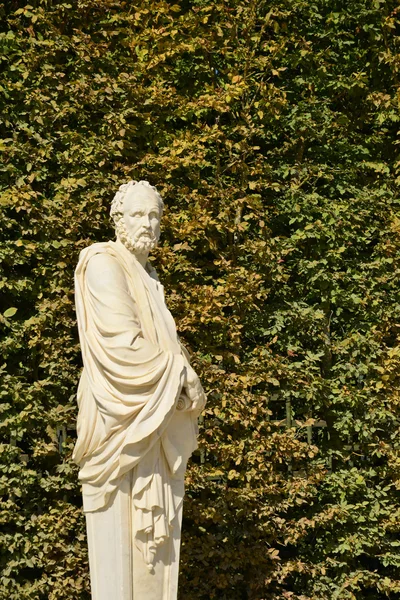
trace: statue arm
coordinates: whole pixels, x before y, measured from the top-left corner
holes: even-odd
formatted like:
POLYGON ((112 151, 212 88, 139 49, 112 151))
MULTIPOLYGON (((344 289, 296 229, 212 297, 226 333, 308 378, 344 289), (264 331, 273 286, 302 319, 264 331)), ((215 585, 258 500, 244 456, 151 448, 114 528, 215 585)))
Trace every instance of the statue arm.
POLYGON ((87 310, 92 316, 91 339, 93 346, 99 349, 104 349, 105 358, 110 359, 111 363, 115 365, 120 380, 126 377, 132 378, 132 367, 135 366, 135 384, 139 386, 144 384, 148 385, 153 383, 160 377, 166 357, 166 353, 143 337, 135 302, 129 292, 124 271, 115 258, 105 253, 100 253, 90 258, 86 267, 85 280, 87 292, 86 296, 88 305, 87 310))
POLYGON ((199 378, 190 364, 190 354, 179 339, 179 343, 182 350, 182 354, 185 359, 186 368, 185 379, 183 383, 183 393, 189 400, 191 410, 203 410, 206 402, 206 397, 199 378))

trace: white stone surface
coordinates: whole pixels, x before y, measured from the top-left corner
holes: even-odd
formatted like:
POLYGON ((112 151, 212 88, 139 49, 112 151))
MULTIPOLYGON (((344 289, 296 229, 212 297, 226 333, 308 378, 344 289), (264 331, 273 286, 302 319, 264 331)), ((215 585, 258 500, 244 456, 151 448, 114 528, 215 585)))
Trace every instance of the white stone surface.
POLYGON ((176 600, 177 594, 181 519, 186 463, 196 446, 197 418, 205 404, 205 396, 199 380, 189 363, 189 356, 178 339, 174 321, 165 303, 163 289, 154 270, 147 261, 149 252, 158 242, 163 204, 158 192, 146 182, 130 182, 120 187, 112 203, 111 213, 116 227, 117 241, 94 244, 82 251, 75 275, 76 306, 81 347, 84 367, 78 389, 79 412, 77 425, 78 437, 73 456, 80 467, 79 478, 82 483, 83 503, 87 523, 92 600, 176 600))

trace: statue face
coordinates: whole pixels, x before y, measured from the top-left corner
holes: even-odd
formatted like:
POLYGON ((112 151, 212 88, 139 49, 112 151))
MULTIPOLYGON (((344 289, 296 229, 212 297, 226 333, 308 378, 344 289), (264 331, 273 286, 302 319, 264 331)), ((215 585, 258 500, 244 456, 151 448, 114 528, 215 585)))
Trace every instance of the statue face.
POLYGON ((161 215, 159 203, 157 197, 152 190, 140 185, 131 188, 125 197, 123 206, 122 217, 122 230, 117 232, 121 240, 132 252, 144 252, 149 251, 156 246, 160 235, 160 225, 161 215))

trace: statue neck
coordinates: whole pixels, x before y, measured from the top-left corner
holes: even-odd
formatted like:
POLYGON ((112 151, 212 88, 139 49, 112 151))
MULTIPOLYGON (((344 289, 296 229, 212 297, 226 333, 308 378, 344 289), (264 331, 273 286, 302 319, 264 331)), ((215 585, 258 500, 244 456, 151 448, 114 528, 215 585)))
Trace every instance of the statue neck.
POLYGON ((145 268, 148 260, 149 253, 148 251, 142 252, 144 253, 133 252, 128 249, 118 237, 117 238, 116 243, 121 250, 125 253, 129 255, 133 258, 133 257, 140 263, 143 268, 145 268))

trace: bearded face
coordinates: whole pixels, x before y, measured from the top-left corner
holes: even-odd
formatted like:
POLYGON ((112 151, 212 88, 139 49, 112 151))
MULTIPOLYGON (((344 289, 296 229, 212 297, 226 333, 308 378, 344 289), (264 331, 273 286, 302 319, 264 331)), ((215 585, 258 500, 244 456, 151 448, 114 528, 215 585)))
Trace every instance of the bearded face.
POLYGON ((156 247, 160 233, 161 208, 157 198, 152 190, 143 186, 137 186, 137 190, 134 186, 127 195, 124 200, 123 210, 115 221, 117 236, 126 247, 130 251, 136 254, 143 254, 147 253, 156 247))
POLYGON ((158 240, 154 232, 143 227, 133 234, 129 234, 126 227, 123 219, 120 219, 116 224, 115 230, 117 236, 129 251, 136 254, 142 254, 147 253, 157 247, 158 240))

